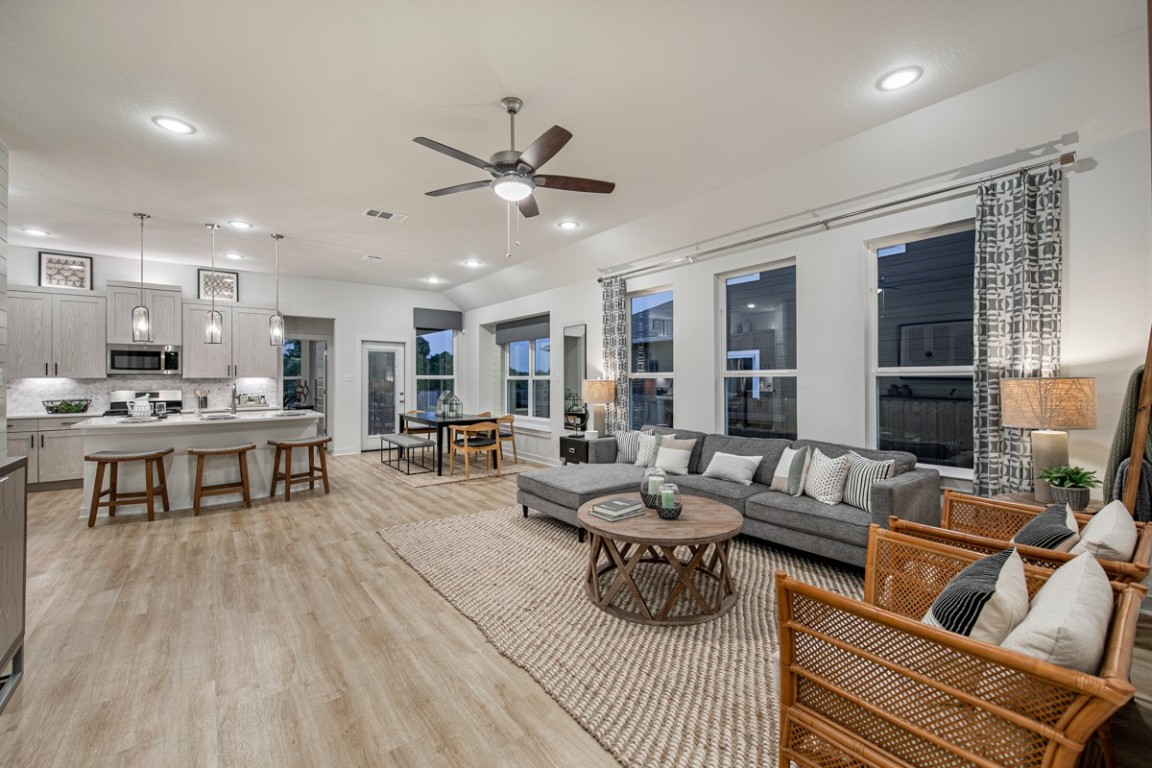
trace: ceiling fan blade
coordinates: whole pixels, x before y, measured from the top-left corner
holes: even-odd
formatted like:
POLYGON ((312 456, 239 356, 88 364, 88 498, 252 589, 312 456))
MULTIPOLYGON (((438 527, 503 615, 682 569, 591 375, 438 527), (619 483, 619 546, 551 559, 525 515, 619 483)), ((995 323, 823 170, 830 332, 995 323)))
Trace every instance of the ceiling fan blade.
POLYGON ((490 186, 492 182, 491 180, 464 183, 428 192, 425 195, 436 197, 480 188, 490 186))
POLYGON ((535 197, 530 195, 517 203, 519 211, 526 218, 536 217, 540 212, 535 197))
POLYGON ((425 137, 417 137, 413 139, 414 142, 451 157, 457 159, 485 170, 489 170, 490 166, 488 162, 474 156, 425 137))
POLYGON ((533 170, 537 170, 563 148, 572 137, 570 132, 559 126, 553 126, 530 145, 521 155, 519 161, 533 170))
POLYGON ((565 176, 553 176, 537 175, 533 177, 533 182, 538 186, 553 189, 592 193, 611 193, 615 187, 615 183, 611 182, 565 176))

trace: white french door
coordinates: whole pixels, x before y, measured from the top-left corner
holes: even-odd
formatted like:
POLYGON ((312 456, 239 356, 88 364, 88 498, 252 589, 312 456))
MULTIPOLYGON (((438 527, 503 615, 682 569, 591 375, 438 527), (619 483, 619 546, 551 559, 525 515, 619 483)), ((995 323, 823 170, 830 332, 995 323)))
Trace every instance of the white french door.
POLYGON ((378 450, 380 446, 379 435, 397 432, 399 428, 398 414, 403 412, 405 401, 404 345, 378 342, 363 342, 361 368, 361 450, 378 450))

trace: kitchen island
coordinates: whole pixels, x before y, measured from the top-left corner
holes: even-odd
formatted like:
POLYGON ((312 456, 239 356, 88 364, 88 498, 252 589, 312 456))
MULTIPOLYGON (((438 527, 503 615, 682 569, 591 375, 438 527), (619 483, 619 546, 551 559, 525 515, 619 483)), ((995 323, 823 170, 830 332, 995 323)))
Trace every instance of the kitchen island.
MULTIPOLYGON (((236 413, 177 414, 161 419, 142 422, 117 416, 86 419, 71 428, 81 431, 85 455, 98 451, 134 452, 172 447, 176 450, 164 460, 171 509, 192 509, 196 461, 186 453, 189 448, 225 447, 253 443, 257 449, 248 453, 251 495, 255 499, 269 495, 273 467, 274 449, 267 445, 268 440, 288 440, 315 437, 318 433, 318 421, 323 415, 313 411, 241 412, 236 413)), ((236 461, 230 458, 206 461, 204 476, 205 485, 239 480, 236 461)), ((143 462, 121 465, 118 486, 122 491, 141 490, 144 486, 143 462)), ((86 513, 91 502, 96 470, 95 462, 85 462, 83 508, 86 513)), ((217 496, 205 498, 201 506, 236 503, 240 498, 239 491, 236 496, 217 496)), ((303 471, 307 464, 307 452, 301 451, 294 458, 294 471, 303 471)), ((144 515, 144 506, 126 506, 118 515, 138 511, 144 515)))

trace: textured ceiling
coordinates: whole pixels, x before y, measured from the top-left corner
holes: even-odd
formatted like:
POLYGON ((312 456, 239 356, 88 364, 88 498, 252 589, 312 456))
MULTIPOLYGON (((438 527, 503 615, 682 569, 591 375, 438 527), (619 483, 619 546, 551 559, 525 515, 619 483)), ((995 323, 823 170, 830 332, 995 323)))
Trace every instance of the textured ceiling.
POLYGON ((209 254, 203 222, 243 219, 256 225, 250 232, 223 231, 218 248, 245 254, 237 269, 272 271, 272 231, 283 232, 282 269, 293 274, 419 288, 435 273, 448 289, 507 266, 531 261, 546 272, 557 250, 887 121, 1144 23, 1140 0, 971 2, 935 1, 738 0, 707 4, 691 0, 392 2, 353 0, 325 4, 301 2, 3 0, 0 4, 0 137, 10 148, 10 241, 16 245, 122 256, 138 253, 136 210, 149 212, 148 258, 203 265, 209 254), (545 171, 615 181, 616 192, 607 196, 539 190, 540 217, 522 222, 511 260, 505 258, 506 207, 488 189, 429 199, 424 191, 485 178, 484 172, 412 143, 421 134, 483 158, 508 146, 508 125, 498 101, 509 94, 525 100, 517 125, 517 150, 555 123, 575 134, 545 171), (904 92, 882 93, 874 85, 881 74, 908 63, 924 67, 926 77, 904 92), (192 136, 172 136, 150 123, 153 115, 175 115, 198 126, 192 136), (362 217, 368 207, 408 214, 403 224, 362 217), (51 231, 51 238, 33 238, 19 229, 36 226, 51 231), (555 227, 565 217, 582 223, 573 233, 555 227), (479 271, 461 265, 469 257, 485 262, 479 271), (364 262, 364 254, 385 256, 383 263, 364 262))

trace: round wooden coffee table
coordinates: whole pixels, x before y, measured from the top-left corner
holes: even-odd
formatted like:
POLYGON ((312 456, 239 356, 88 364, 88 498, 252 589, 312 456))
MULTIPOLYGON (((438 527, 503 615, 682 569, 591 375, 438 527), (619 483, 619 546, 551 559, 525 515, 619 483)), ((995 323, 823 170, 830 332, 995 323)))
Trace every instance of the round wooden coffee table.
POLYGON ((592 507, 609 499, 624 497, 640 499, 639 494, 614 494, 595 499, 581 506, 577 514, 579 522, 590 534, 590 548, 585 589, 593 603, 617 617, 639 623, 661 625, 684 625, 700 623, 719 617, 730 610, 736 601, 736 591, 728 558, 729 543, 742 529, 743 517, 729 506, 706 498, 684 495, 682 513, 677 520, 662 520, 653 509, 641 515, 610 523, 591 514, 592 507), (652 593, 652 584, 674 584, 665 594, 652 593), (653 575, 652 568, 671 569, 674 579, 663 573, 653 575), (641 565, 649 568, 647 578, 637 578, 641 565), (675 553, 679 547, 688 551, 688 559, 682 559, 675 553))

